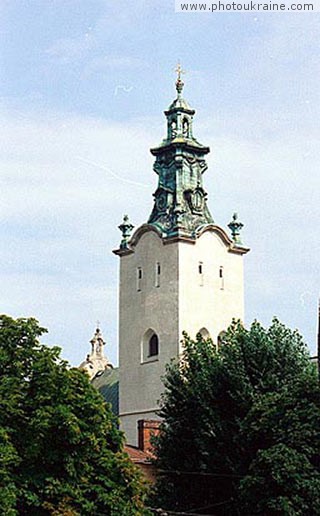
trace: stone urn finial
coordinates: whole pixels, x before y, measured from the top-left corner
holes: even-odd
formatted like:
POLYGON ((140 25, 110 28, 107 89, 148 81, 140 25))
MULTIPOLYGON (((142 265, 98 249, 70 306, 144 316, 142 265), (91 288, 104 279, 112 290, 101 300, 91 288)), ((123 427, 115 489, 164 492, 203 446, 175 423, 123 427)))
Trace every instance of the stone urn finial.
POLYGON ((130 223, 128 215, 124 215, 123 221, 121 225, 119 225, 119 228, 122 233, 122 239, 120 245, 120 249, 125 249, 128 247, 128 243, 131 235, 132 229, 133 231, 134 226, 130 223))
POLYGON ((238 220, 238 214, 234 212, 232 220, 228 225, 231 231, 231 234, 233 242, 238 245, 242 245, 241 237, 240 236, 240 232, 243 227, 243 224, 239 221, 238 220))

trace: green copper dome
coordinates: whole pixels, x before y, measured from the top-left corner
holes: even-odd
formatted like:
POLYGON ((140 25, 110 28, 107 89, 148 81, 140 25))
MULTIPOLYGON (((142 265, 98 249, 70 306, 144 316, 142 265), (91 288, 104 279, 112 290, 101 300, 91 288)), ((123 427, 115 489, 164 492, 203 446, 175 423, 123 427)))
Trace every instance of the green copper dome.
POLYGON ((169 111, 178 110, 184 110, 190 112, 191 112, 191 110, 194 115, 195 111, 191 109, 187 101, 180 96, 178 96, 171 104, 168 109, 168 113, 169 111))
POLYGON ((207 194, 203 187, 203 174, 207 169, 205 155, 211 150, 207 147, 202 145, 193 137, 193 117, 195 112, 182 97, 183 83, 180 76, 181 69, 176 84, 177 96, 165 113, 167 120, 167 136, 158 147, 151 149, 151 153, 155 156, 154 171, 159 175, 158 187, 154 195, 154 207, 148 222, 161 230, 164 238, 183 236, 195 238, 198 230, 204 226, 214 222, 207 206, 207 194))

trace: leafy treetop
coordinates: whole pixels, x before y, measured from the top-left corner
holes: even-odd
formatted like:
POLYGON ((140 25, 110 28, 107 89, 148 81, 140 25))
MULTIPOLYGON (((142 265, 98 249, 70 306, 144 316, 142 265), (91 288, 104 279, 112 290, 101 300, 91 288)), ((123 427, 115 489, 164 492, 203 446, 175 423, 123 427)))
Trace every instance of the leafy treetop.
POLYGON ((2 315, 0 319, 0 507, 5 515, 63 515, 72 516, 97 514, 130 516, 148 514, 143 505, 144 489, 139 475, 123 450, 123 436, 117 427, 117 422, 100 395, 90 383, 86 374, 78 369, 70 369, 67 363, 60 358, 60 351, 57 347, 49 348, 39 342, 39 338, 46 332, 35 319, 15 319, 2 315))
POLYGON ((157 443, 157 465, 163 473, 157 487, 155 501, 160 506, 174 510, 201 510, 201 514, 256 515, 291 515, 320 514, 320 436, 320 393, 317 375, 301 336, 275 319, 267 330, 255 321, 248 331, 240 322, 234 322, 228 330, 218 351, 210 340, 205 340, 199 334, 195 341, 184 335, 184 352, 180 361, 171 363, 164 378, 165 392, 162 398, 161 416, 165 419, 157 443))

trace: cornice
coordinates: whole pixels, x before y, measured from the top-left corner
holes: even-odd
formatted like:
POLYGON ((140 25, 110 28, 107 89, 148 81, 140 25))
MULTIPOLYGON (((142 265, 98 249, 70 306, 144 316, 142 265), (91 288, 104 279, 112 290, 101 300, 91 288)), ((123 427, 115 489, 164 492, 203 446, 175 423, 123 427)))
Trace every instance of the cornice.
POLYGON ((227 234, 225 230, 221 227, 217 225, 213 224, 209 224, 200 228, 197 232, 197 238, 206 232, 211 231, 218 235, 223 242, 228 248, 228 252, 239 254, 245 254, 250 251, 250 249, 241 245, 237 245, 227 234))
POLYGON ((246 247, 238 245, 229 237, 223 228, 215 224, 208 224, 203 226, 196 231, 194 235, 189 235, 183 232, 170 236, 168 236, 164 233, 156 226, 152 224, 143 224, 135 231, 128 243, 128 247, 114 250, 113 253, 119 256, 129 255, 134 253, 134 249, 143 235, 146 233, 151 232, 155 233, 162 241, 163 245, 167 245, 179 242, 184 242, 192 245, 196 244, 197 239, 207 232, 211 232, 216 234, 227 248, 228 252, 241 255, 247 253, 250 249, 246 247))

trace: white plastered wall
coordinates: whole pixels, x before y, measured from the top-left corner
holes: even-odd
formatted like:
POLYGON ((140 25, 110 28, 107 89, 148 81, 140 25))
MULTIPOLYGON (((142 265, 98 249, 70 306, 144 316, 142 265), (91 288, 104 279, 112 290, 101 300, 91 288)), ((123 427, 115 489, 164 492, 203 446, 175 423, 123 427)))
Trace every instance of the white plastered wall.
POLYGON ((195 245, 179 242, 179 335, 185 330, 193 339, 201 329, 205 328, 209 333, 214 343, 217 343, 217 338, 220 332, 227 329, 233 318, 244 320, 243 267, 243 256, 228 251, 228 247, 217 233, 210 231, 206 231, 197 240, 195 245), (198 272, 201 263, 202 275, 198 272), (222 269, 222 278, 219 276, 222 269))
POLYGON ((133 254, 121 256, 120 275, 119 360, 120 374, 119 379, 120 415, 121 427, 125 431, 128 443, 137 445, 137 420, 142 419, 153 419, 157 417, 154 410, 157 406, 162 390, 162 383, 161 378, 165 370, 165 366, 171 358, 178 355, 178 244, 164 245, 162 240, 153 230, 141 235, 133 254), (142 343, 145 332, 150 329, 154 330, 159 339, 159 355, 143 362, 142 353, 142 343), (156 286, 156 263, 161 265, 160 282, 159 287, 156 286), (140 282, 141 291, 137 290, 137 268, 142 269, 142 278, 140 282))
POLYGON ((228 246, 222 239, 220 235, 211 230, 204 232, 194 244, 181 241, 164 245, 162 240, 153 230, 144 233, 137 242, 133 253, 120 257, 120 315, 119 319, 120 413, 121 426, 130 444, 137 445, 137 420, 158 418, 155 412, 163 387, 161 378, 170 359, 179 355, 182 331, 186 331, 192 338, 204 327, 216 343, 219 332, 227 328, 233 318, 244 318, 243 294, 243 256, 228 251, 228 246), (150 329, 157 333, 159 340, 159 355, 144 362, 142 351, 143 335, 150 329), (161 268, 159 288, 156 285, 156 266, 158 262, 161 268), (137 271, 139 267, 143 271, 138 292, 137 271), (223 266, 223 283, 220 277, 219 268, 223 266), (200 262, 202 267, 202 278, 199 272, 200 262))

